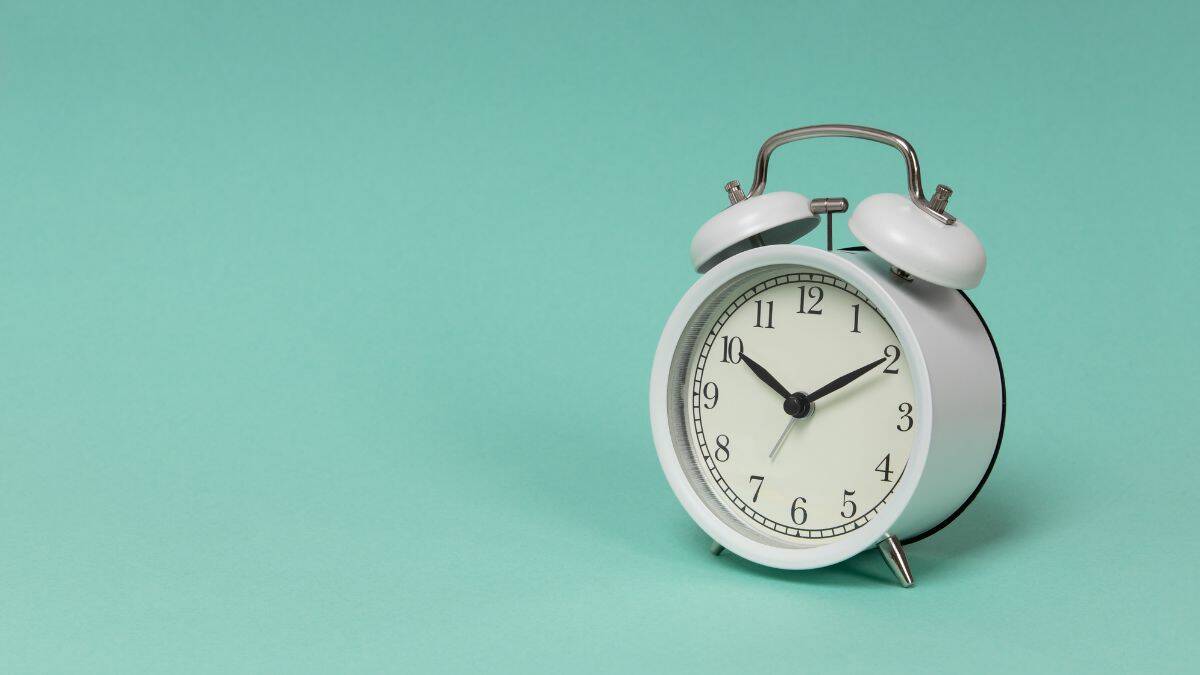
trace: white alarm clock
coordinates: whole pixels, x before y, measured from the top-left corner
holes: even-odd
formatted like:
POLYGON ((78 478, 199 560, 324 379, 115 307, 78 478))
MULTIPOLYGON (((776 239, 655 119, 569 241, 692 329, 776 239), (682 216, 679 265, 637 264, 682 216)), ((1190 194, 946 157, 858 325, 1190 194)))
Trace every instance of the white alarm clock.
POLYGON ((914 583, 902 546, 934 534, 963 512, 986 481, 998 453, 1004 425, 1005 391, 999 354, 985 321, 963 291, 979 284, 986 265, 984 250, 972 230, 945 211, 950 189, 940 185, 930 201, 924 197, 916 152, 905 139, 883 130, 847 125, 821 125, 784 131, 769 138, 759 151, 753 187, 746 196, 735 181, 726 185, 731 205, 702 226, 691 244, 692 261, 702 277, 687 291, 668 320, 657 349, 650 384, 651 423, 658 456, 670 486, 690 517, 713 539, 713 553, 728 551, 760 564, 789 570, 831 565, 877 545, 904 587, 914 583), (908 195, 878 194, 863 200, 850 216, 849 228, 864 246, 832 251, 832 213, 848 210, 841 198, 810 199, 793 192, 764 193, 769 155, 783 143, 832 135, 882 142, 901 151, 907 166, 908 195), (791 243, 816 227, 825 212, 829 231, 825 250, 791 243))

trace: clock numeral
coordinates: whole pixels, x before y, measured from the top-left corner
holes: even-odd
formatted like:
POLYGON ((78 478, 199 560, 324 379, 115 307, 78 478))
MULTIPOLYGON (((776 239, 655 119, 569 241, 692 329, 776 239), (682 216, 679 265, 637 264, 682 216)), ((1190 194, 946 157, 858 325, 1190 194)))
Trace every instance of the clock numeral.
POLYGON ((741 358, 743 351, 743 341, 737 336, 732 337, 724 336, 721 338, 723 343, 722 350, 722 357, 721 361, 725 363, 740 364, 741 358))
POLYGON ((912 403, 904 402, 899 405, 898 409, 902 414, 900 418, 900 422, 896 426, 897 429, 903 432, 907 432, 913 428, 914 421, 910 414, 913 410, 912 403))
POLYGON ((768 328, 774 329, 773 320, 773 301, 769 301, 755 300, 756 308, 756 320, 755 327, 768 328), (764 315, 764 305, 766 309, 765 315, 766 323, 763 323, 764 315))
POLYGON ((892 482, 890 475, 895 472, 890 469, 890 453, 888 453, 876 467, 875 471, 881 473, 883 477, 880 482, 892 482))
POLYGON ((703 386, 702 393, 703 397, 707 400, 703 404, 706 409, 711 409, 715 408, 719 397, 719 389, 716 383, 710 381, 703 386))
POLYGON ((728 436, 722 434, 717 436, 716 440, 717 448, 714 454, 716 461, 724 462, 728 460, 730 456, 729 440, 728 436))
POLYGON ((821 315, 824 311, 816 308, 823 299, 823 289, 819 286, 809 286, 799 285, 800 295, 800 307, 797 313, 804 314, 821 315), (807 299, 812 301, 808 308, 804 307, 807 299))
POLYGON ((848 498, 855 495, 855 491, 844 490, 843 501, 843 505, 844 507, 841 513, 842 517, 849 519, 854 517, 857 511, 856 503, 848 498))
POLYGON ((861 333, 859 326, 860 304, 852 304, 853 312, 853 326, 850 332, 855 333, 861 333))
POLYGON ((796 525, 802 525, 806 522, 808 515, 807 511, 802 504, 806 504, 805 498, 801 497, 797 497, 793 502, 791 509, 791 518, 796 525), (801 517, 797 518, 797 513, 799 513, 801 517))
POLYGON ((888 374, 898 374, 899 372, 898 368, 893 368, 897 363, 900 357, 900 348, 895 345, 888 345, 884 350, 884 356, 887 358, 891 358, 891 360, 884 369, 883 373, 888 374))
POLYGON ((758 484, 755 488, 754 494, 752 498, 752 502, 756 502, 762 487, 764 480, 764 476, 750 475, 750 482, 752 486, 757 479, 758 484))

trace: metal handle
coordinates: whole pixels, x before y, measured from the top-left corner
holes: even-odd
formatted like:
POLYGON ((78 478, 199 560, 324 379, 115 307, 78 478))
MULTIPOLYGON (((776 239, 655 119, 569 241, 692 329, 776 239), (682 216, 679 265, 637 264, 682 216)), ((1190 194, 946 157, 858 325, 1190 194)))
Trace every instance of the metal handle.
POLYGON ((803 127, 780 132, 768 138, 761 147, 758 153, 753 184, 748 194, 752 197, 762 194, 765 188, 769 158, 773 151, 785 144, 810 138, 831 137, 846 137, 863 139, 891 146, 899 151, 905 159, 909 195, 914 204, 943 224, 950 225, 956 221, 954 216, 934 208, 925 198, 921 182, 919 162, 915 150, 907 140, 893 133, 878 129, 853 125, 829 124, 803 127))

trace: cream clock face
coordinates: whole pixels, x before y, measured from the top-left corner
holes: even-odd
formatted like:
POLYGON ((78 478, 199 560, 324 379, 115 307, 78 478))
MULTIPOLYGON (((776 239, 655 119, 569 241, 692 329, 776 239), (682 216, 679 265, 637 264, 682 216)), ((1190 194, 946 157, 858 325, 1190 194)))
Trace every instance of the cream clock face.
POLYGON ((725 511, 754 531, 792 546, 822 545, 856 530, 877 515, 904 477, 918 419, 912 376, 896 334, 867 297, 842 279, 813 268, 780 265, 734 281, 732 287, 714 295, 715 305, 687 360, 684 397, 693 463, 700 482, 725 511))

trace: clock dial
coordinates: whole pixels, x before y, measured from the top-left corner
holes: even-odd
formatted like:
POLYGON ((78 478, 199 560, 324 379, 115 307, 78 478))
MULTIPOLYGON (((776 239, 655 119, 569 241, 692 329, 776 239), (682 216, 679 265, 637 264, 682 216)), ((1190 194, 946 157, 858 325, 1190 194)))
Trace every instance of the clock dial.
POLYGON ((733 516, 755 530, 796 545, 818 545, 856 530, 877 514, 903 478, 918 421, 912 378, 898 337, 870 300, 846 281, 810 267, 778 267, 739 280, 731 293, 721 293, 723 306, 715 307, 688 362, 689 433, 700 479, 733 516))

